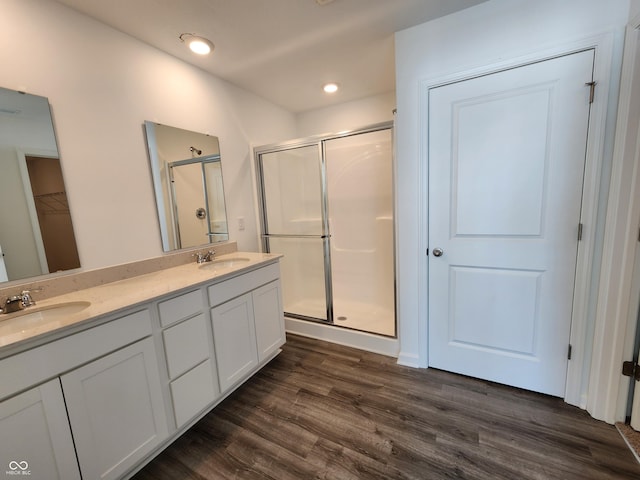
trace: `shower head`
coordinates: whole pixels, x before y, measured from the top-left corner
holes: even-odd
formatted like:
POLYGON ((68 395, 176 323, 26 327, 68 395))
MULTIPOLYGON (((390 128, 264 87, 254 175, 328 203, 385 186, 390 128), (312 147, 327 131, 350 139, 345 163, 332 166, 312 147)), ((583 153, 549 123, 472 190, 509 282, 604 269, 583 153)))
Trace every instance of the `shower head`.
POLYGON ((190 149, 191 153, 194 154, 200 155, 202 154, 202 150, 195 148, 197 147, 191 146, 190 149))

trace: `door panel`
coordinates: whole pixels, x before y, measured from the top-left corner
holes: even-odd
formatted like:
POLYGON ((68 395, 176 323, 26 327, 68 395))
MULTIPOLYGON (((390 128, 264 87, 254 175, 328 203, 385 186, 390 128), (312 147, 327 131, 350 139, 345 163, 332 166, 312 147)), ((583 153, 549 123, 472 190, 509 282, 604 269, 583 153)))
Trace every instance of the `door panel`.
POLYGON ((587 51, 431 89, 429 96, 429 244, 432 251, 429 257, 429 365, 435 367, 558 396, 564 395, 577 249, 577 228, 579 223, 589 110, 587 82, 592 79, 593 51, 587 51), (434 247, 444 251, 441 256, 433 256, 434 247))
POLYGON ((326 270, 326 256, 328 252, 328 241, 324 211, 324 202, 321 155, 319 145, 315 144, 274 152, 262 153, 259 157, 263 198, 265 245, 267 252, 284 254, 281 264, 282 276, 284 311, 288 316, 300 318, 329 321, 327 301, 326 270))
POLYGON ((6 478, 25 475, 34 478, 45 478, 51 480, 80 480, 80 476, 60 382, 55 378, 47 382, 6 400, 0 402, 0 464, 6 472, 6 478))
POLYGON ((82 477, 86 479, 117 479, 147 456, 168 437, 167 418, 165 414, 161 386, 153 340, 146 338, 63 375, 61 380, 82 477))
POLYGON ((265 233, 272 235, 276 234, 293 235, 315 235, 319 236, 324 233, 322 215, 321 166, 318 145, 313 145, 287 150, 262 154, 260 157, 262 168, 263 193, 265 198, 265 233))
POLYGON ((497 269, 459 267, 453 266, 450 273, 451 285, 451 328, 449 341, 461 347, 484 348, 498 355, 516 353, 523 355, 533 355, 537 317, 537 300, 539 296, 541 272, 528 272, 497 269), (485 321, 477 322, 477 312, 483 312, 485 321), (519 322, 513 322, 512 318, 517 318, 519 322))
POLYGON ((250 292, 217 306, 211 309, 211 321, 213 330, 215 354, 221 391, 224 393, 258 365, 258 354, 256 340, 252 297, 250 292))
POLYGON ((325 320, 327 319, 325 255, 327 239, 317 238, 287 238, 269 237, 269 251, 273 253, 280 253, 284 255, 280 260, 283 290, 283 303, 284 311, 289 315, 325 320))
POLYGON ((209 242, 208 231, 208 218, 197 218, 196 211, 200 208, 205 208, 206 204, 204 192, 202 167, 200 163, 192 163, 181 165, 171 166, 172 182, 174 193, 174 200, 176 207, 176 226, 179 226, 179 238, 180 248, 186 248, 204 244, 209 242))
POLYGON ((452 235, 528 236, 541 234, 545 172, 548 156, 546 151, 550 92, 553 85, 545 85, 530 89, 518 89, 502 95, 488 95, 481 98, 458 102, 453 107, 453 142, 458 151, 453 151, 453 181, 454 193, 452 209, 454 216, 452 235))

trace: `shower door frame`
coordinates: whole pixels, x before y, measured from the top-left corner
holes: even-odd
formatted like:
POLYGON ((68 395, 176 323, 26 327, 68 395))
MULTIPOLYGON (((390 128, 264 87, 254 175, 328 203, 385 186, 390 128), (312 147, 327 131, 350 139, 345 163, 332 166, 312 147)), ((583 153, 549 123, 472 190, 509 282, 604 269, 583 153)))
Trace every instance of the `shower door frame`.
MULTIPOLYGON (((287 317, 338 326, 334 321, 332 281, 331 252, 331 234, 329 224, 329 212, 328 185, 326 163, 326 142, 332 140, 385 130, 391 130, 392 152, 392 193, 393 203, 392 207, 393 215, 393 254, 394 326, 395 335, 391 338, 397 338, 397 306, 395 250, 396 246, 395 209, 395 185, 394 178, 395 174, 394 155, 395 148, 394 141, 394 121, 388 121, 334 134, 316 135, 274 144, 270 144, 254 148, 254 155, 262 245, 264 252, 270 253, 269 238, 315 238, 323 240, 326 319, 317 318, 285 311, 287 317), (321 188, 322 235, 294 235, 270 234, 266 233, 268 224, 263 170, 261 158, 262 155, 313 146, 318 146, 321 188)), ((368 332, 375 335, 379 334, 368 332)))
MULTIPOLYGON (((209 203, 209 194, 206 180, 205 165, 211 163, 220 163, 220 155, 216 154, 169 162, 167 164, 167 179, 169 183, 169 188, 168 190, 170 203, 172 207, 171 213, 174 226, 174 238, 177 248, 182 248, 182 240, 180 232, 177 195, 176 196, 173 168, 182 166, 195 164, 199 163, 201 167, 202 183, 206 215, 209 242, 204 242, 202 244, 209 243, 212 237, 217 234, 212 232, 210 220, 209 203)), ((226 204, 225 206, 225 217, 226 215, 226 204)))

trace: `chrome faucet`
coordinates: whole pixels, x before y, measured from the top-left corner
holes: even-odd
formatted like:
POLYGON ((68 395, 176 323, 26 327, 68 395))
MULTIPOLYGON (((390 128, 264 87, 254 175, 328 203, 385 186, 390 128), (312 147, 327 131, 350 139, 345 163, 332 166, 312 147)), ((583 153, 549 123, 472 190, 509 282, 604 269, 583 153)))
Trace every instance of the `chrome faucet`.
POLYGON ((25 290, 21 292, 20 296, 21 296, 22 303, 25 308, 36 304, 35 300, 31 297, 31 292, 36 291, 40 291, 43 289, 39 289, 29 290, 25 290))
POLYGON ((0 313, 5 314, 11 313, 19 311, 36 304, 31 295, 31 291, 40 291, 43 289, 39 288, 38 289, 28 290, 24 290, 19 294, 10 296, 5 300, 0 308, 0 313))
POLYGON ((199 264, 210 262, 214 259, 215 254, 215 250, 210 250, 206 252, 197 252, 192 255, 192 256, 196 257, 196 263, 199 264))

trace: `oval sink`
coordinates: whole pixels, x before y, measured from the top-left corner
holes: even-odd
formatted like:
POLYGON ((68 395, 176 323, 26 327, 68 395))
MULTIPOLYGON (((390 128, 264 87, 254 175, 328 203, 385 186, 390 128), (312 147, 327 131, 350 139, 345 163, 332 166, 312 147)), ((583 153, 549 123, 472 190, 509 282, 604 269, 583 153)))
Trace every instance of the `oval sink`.
POLYGON ((90 306, 92 302, 84 301, 76 301, 50 305, 41 307, 29 307, 28 309, 12 314, 7 314, 5 319, 0 315, 0 320, 33 321, 55 321, 80 312, 90 306))
POLYGON ((219 259, 208 262, 200 265, 200 268, 209 269, 216 269, 233 267, 250 261, 250 258, 240 257, 231 257, 229 258, 219 259))

